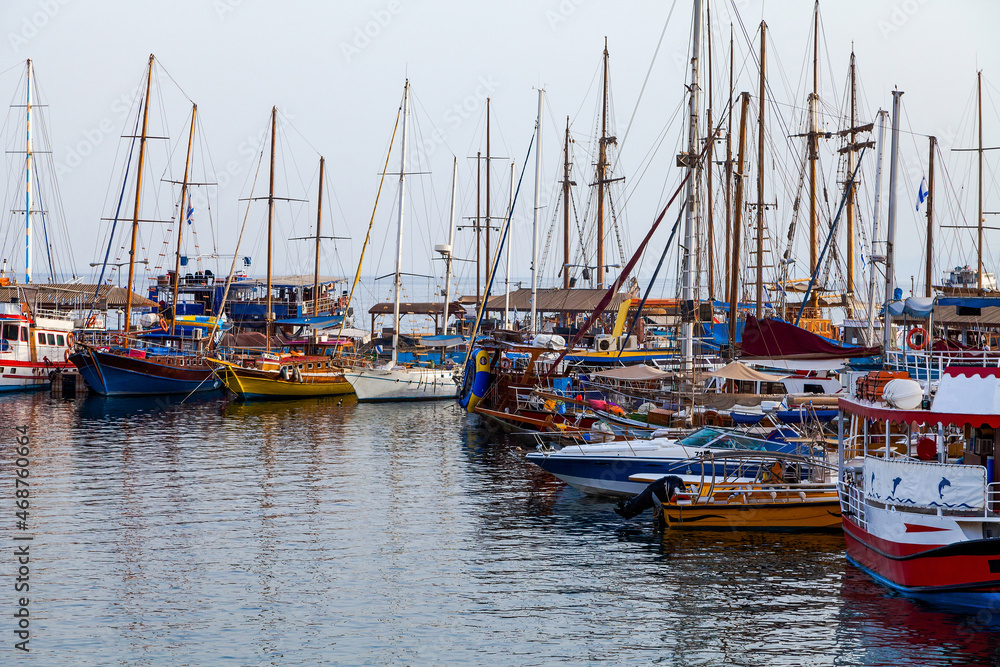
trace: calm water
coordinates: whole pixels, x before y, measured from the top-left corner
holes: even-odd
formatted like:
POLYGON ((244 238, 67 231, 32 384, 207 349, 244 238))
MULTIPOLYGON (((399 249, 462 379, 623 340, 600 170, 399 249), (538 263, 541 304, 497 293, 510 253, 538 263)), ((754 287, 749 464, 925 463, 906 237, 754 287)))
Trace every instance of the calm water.
POLYGON ((337 400, 241 405, 214 398, 190 403, 122 399, 65 401, 38 394, 0 398, 0 541, 0 610, 0 663, 63 664, 480 664, 849 665, 999 664, 997 626, 990 618, 950 614, 892 595, 844 562, 842 537, 676 533, 656 534, 648 521, 625 525, 605 502, 588 499, 523 461, 516 446, 488 443, 450 403, 400 406, 338 405, 337 400), (31 653, 16 652, 13 538, 15 533, 13 425, 28 424, 34 444, 31 460, 31 653))

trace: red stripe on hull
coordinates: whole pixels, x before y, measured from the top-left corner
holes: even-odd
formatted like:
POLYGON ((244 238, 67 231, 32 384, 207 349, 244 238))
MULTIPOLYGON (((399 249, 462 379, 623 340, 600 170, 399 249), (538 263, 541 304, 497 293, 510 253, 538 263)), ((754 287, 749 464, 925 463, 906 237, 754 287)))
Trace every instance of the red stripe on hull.
POLYGON ((843 523, 847 552, 852 559, 869 570, 899 586, 918 591, 966 590, 987 591, 1000 591, 1000 540, 991 548, 976 554, 923 553, 944 549, 947 545, 917 545, 896 543, 872 535, 845 517, 843 523), (991 561, 993 568, 999 571, 991 571, 991 561))

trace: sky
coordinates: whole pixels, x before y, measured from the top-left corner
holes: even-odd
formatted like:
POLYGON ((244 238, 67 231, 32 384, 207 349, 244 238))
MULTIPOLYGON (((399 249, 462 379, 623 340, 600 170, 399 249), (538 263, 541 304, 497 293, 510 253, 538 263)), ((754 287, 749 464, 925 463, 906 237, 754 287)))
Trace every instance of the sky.
MULTIPOLYGON (((554 285, 562 232, 548 233, 561 210, 556 206, 566 119, 573 125, 576 204, 581 216, 588 205, 604 39, 608 45, 615 149, 613 198, 623 241, 608 238, 609 264, 632 252, 683 175, 674 163, 684 132, 677 110, 683 104, 689 54, 692 3, 687 0, 604 2, 597 0, 516 0, 500 3, 416 0, 334 1, 197 0, 150 1, 8 0, 0 5, 0 98, 15 99, 26 58, 32 58, 43 102, 51 155, 77 272, 92 278, 90 264, 103 260, 119 194, 128 141, 148 54, 157 56, 156 121, 171 136, 150 149, 147 187, 156 210, 141 217, 171 218, 176 193, 165 180, 180 180, 191 101, 198 103, 199 126, 192 177, 219 184, 198 199, 184 254, 219 254, 215 271, 227 272, 245 216, 247 228, 237 254, 251 258, 250 274, 264 273, 266 203, 240 200, 266 195, 267 159, 257 172, 272 105, 279 109, 278 195, 307 201, 276 204, 274 274, 311 273, 313 244, 295 239, 315 234, 318 155, 327 159, 323 234, 342 238, 323 240, 322 274, 353 276, 372 212, 405 81, 410 80, 412 98, 403 263, 416 292, 440 289, 443 266, 432 247, 447 242, 452 160, 458 158, 457 214, 462 228, 475 213, 475 153, 485 151, 485 105, 490 97, 493 156, 492 193, 494 216, 508 205, 511 158, 519 176, 528 156, 512 224, 512 274, 525 281, 530 266, 534 155, 526 156, 533 136, 539 88, 543 88, 540 248, 550 244, 542 279, 554 285)), ((890 109, 892 88, 903 90, 897 281, 905 288, 922 282, 923 213, 913 205, 927 159, 927 135, 937 135, 942 148, 938 179, 949 183, 935 212, 946 224, 975 225, 975 156, 950 149, 972 146, 976 71, 984 70, 984 145, 1000 146, 1000 53, 991 34, 1000 21, 1000 3, 983 0, 843 0, 821 4, 820 83, 825 129, 838 131, 852 46, 856 55, 860 82, 859 121, 871 121, 877 108, 890 109)), ((726 107, 730 21, 735 22, 736 91, 757 91, 757 65, 748 55, 761 19, 767 21, 770 102, 766 200, 777 205, 768 214, 775 245, 786 230, 795 194, 792 172, 802 140, 787 138, 801 129, 808 90, 812 2, 802 1, 712 0, 714 89, 718 120, 726 107)), ((363 275, 380 276, 393 270, 398 176, 389 176, 381 193, 363 275)), ((172 263, 172 225, 151 222, 143 227, 140 276, 155 275, 172 263)), ((941 231, 939 267, 975 261, 969 230, 941 231)), ((6 219, 2 251, 15 267, 23 265, 17 218, 6 219)), ((986 210, 1000 210, 994 155, 987 154, 986 210)), ((666 224, 654 238, 638 274, 648 278, 670 231, 666 224)), ((472 259, 474 233, 464 228, 456 233, 455 256, 472 259)), ((111 263, 127 260, 122 225, 110 246, 111 263)), ((458 262, 455 269, 464 287, 474 282, 474 263, 458 262)), ((833 156, 823 172, 832 189, 838 178, 833 156)), ((384 299, 389 282, 369 283, 371 296, 384 299)), ((988 231, 987 268, 994 271, 998 260, 988 231)), ((874 157, 862 163, 863 179, 874 179, 874 157)), ((399 173, 398 144, 387 171, 399 173)), ((8 157, 8 182, 19 176, 8 157)), ((825 208, 837 208, 834 191, 825 208)), ((131 190, 122 209, 130 213, 131 190)))

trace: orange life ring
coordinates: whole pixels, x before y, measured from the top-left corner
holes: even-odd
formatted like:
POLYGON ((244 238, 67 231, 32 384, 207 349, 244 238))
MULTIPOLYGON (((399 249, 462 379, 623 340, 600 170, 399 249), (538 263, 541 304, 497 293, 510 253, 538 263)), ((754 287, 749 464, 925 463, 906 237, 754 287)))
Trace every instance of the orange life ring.
POLYGON ((67 336, 66 340, 67 348, 72 348, 75 344, 75 338, 74 334, 71 332, 67 334, 67 336))
POLYGON ((67 348, 64 352, 64 361, 68 363, 71 355, 71 350, 67 348))
POLYGON ((500 363, 500 367, 503 369, 509 369, 511 366, 511 360, 505 357, 502 357, 500 363))
POLYGON ((168 331, 168 329, 165 318, 161 316, 159 319, 159 329, 164 333, 168 331))
POLYGON ((85 328, 93 328, 97 326, 97 320, 96 315, 92 315, 86 320, 85 328))
POLYGON ((928 331, 922 327, 915 327, 908 332, 907 339, 907 344, 910 349, 917 350, 922 350, 926 348, 928 344, 928 331), (919 334, 922 337, 919 344, 914 343, 914 337, 919 334))
POLYGON ((112 336, 112 343, 116 345, 122 345, 124 342, 124 337, 121 335, 116 335, 112 336))

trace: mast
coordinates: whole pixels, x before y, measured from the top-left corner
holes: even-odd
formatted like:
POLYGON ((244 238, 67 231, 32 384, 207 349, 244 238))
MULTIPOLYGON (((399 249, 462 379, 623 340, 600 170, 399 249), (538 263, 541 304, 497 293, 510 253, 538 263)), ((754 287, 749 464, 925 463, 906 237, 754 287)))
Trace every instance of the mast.
MULTIPOLYGON (((818 252, 818 221, 817 188, 818 132, 818 26, 819 4, 817 0, 814 9, 813 71, 813 87, 808 99, 809 116, 808 149, 810 187, 809 196, 810 243, 809 245, 810 259, 809 269, 812 276, 816 273, 818 252)), ((814 309, 818 304, 818 297, 815 291, 810 297, 814 309)))
POLYGON ((605 45, 603 53, 603 75, 601 121, 601 136, 599 140, 599 151, 597 167, 597 184, 598 190, 597 213, 597 253, 596 258, 597 288, 601 289, 604 285, 604 197, 607 166, 608 168, 606 150, 607 144, 608 78, 608 60, 607 37, 605 37, 605 45))
POLYGON ((977 74, 978 133, 978 216, 977 220, 978 228, 977 257, 977 285, 980 296, 983 292, 983 253, 984 231, 983 192, 983 131, 982 108, 981 70, 977 74))
POLYGON ((713 118, 713 73, 710 5, 706 9, 707 15, 708 89, 707 127, 708 145, 706 149, 707 179, 707 230, 708 298, 711 303, 715 301, 715 266, 714 247, 715 241, 714 218, 714 195, 713 182, 714 160, 714 148, 715 140, 713 118))
POLYGON ((451 294, 452 264, 453 258, 453 248, 456 220, 456 200, 458 168, 457 163, 457 157, 453 157, 453 164, 452 192, 451 201, 448 246, 448 253, 445 257, 446 265, 446 284, 444 297, 445 297, 443 308, 443 320, 441 334, 446 336, 451 294))
POLYGON ((761 319, 763 312, 763 272, 764 200, 764 161, 765 139, 765 63, 766 23, 761 20, 759 93, 758 142, 757 202, 756 259, 756 318, 761 319))
MULTIPOLYGON (((881 197, 882 167, 884 151, 885 119, 887 111, 880 109, 877 115, 878 119, 877 157, 874 202, 872 246, 874 256, 874 245, 879 237, 879 233, 881 213, 881 197)), ((867 340, 869 345, 873 345, 875 340, 874 333, 875 305, 876 262, 873 257, 869 264, 869 300, 868 331, 867 340)))
POLYGON ((401 142, 401 162, 399 180, 399 190, 396 259, 394 281, 394 312, 393 339, 391 366, 395 366, 397 359, 397 349, 399 334, 401 279, 402 259, 402 243, 404 216, 405 188, 405 179, 407 155, 408 122, 409 110, 409 83, 407 78, 404 87, 403 112, 403 120, 401 142))
MULTIPOLYGON (((531 292, 530 325, 529 329, 532 334, 536 331, 537 302, 537 288, 538 280, 537 276, 538 252, 538 235, 540 207, 541 171, 541 123, 543 108, 544 89, 538 89, 538 106, 536 124, 535 153, 535 173, 532 236, 532 249, 531 272, 532 277, 531 292)), ((512 160, 511 183, 511 202, 513 199, 514 165, 512 160)), ((510 243, 508 240, 508 271, 509 269, 509 253, 510 243)))
MULTIPOLYGON (((846 289, 849 299, 854 293, 854 210, 856 194, 856 188, 850 185, 846 206, 846 237, 847 241, 846 266, 846 289)), ((853 49, 850 58, 850 97, 849 120, 850 124, 849 139, 850 150, 847 151, 847 173, 849 178, 854 174, 855 168, 856 120, 856 76, 855 55, 853 49)), ((847 310, 851 310, 850 304, 847 310)))
POLYGON ((888 352, 890 340, 890 328, 891 316, 888 305, 893 296, 894 284, 894 249, 896 214, 896 192, 898 157, 899 112, 901 91, 893 90, 893 105, 890 170, 888 220, 886 244, 886 271, 885 275, 886 293, 884 306, 883 354, 888 352))
MULTIPOLYGON (((505 295, 504 320, 504 328, 509 330, 510 326, 509 309, 510 311, 510 279, 511 257, 511 248, 512 244, 509 238, 506 246, 505 295)), ((512 220, 512 210, 514 194, 514 185, 515 163, 513 159, 511 163, 510 186, 509 199, 507 211, 508 218, 512 220)), ((535 286, 534 281, 534 259, 533 258, 532 273, 533 282, 532 289, 532 325, 531 330, 534 331, 534 290, 535 286)), ((535 246, 537 242, 537 232, 535 232, 536 236, 533 240, 533 257, 535 257, 535 246)), ((537 204, 534 213, 537 218, 537 204)))
POLYGON ((323 201, 323 194, 325 158, 320 156, 319 174, 318 195, 315 251, 313 305, 313 315, 318 316, 319 286, 320 249, 321 229, 321 217, 323 201))
POLYGON ((683 157, 683 161, 688 171, 686 189, 687 204, 685 213, 684 234, 684 246, 682 258, 682 284, 681 289, 685 315, 682 321, 682 341, 681 346, 682 370, 690 370, 693 366, 693 316, 692 309, 695 298, 695 284, 696 280, 694 262, 697 255, 698 239, 696 233, 696 224, 699 216, 698 205, 698 190, 696 176, 698 152, 700 103, 700 87, 699 66, 701 43, 701 32, 703 21, 703 7, 702 0, 695 0, 692 23, 691 82, 689 89, 689 118, 687 152, 683 157))
POLYGON ((488 284, 490 280, 490 273, 492 269, 492 260, 490 239, 491 229, 491 150, 491 100, 487 97, 486 116, 486 156, 485 160, 486 178, 486 186, 485 219, 486 226, 485 235, 486 272, 485 277, 488 284))
POLYGON ((129 270, 127 288, 125 320, 125 333, 129 332, 131 328, 131 318, 136 246, 138 233, 139 211, 148 121, 148 113, 151 84, 151 78, 154 55, 150 54, 148 63, 146 89, 143 110, 143 116, 141 132, 136 182, 136 186, 129 258, 129 270))
POLYGON ((477 168, 476 191, 477 197, 476 214, 476 301, 478 306, 481 296, 481 281, 482 277, 481 266, 481 252, 482 238, 481 215, 481 152, 477 152, 476 160, 477 168))
POLYGON ((177 223, 178 229, 172 301, 173 307, 173 314, 170 331, 171 335, 175 335, 176 320, 178 315, 179 281, 180 262, 183 232, 183 228, 187 218, 187 194, 189 171, 196 121, 197 105, 193 103, 191 122, 181 191, 180 204, 177 223))
POLYGON ((926 215, 927 219, 926 236, 925 297, 932 297, 933 255, 933 213, 934 191, 934 163, 936 144, 936 137, 932 135, 929 140, 928 185, 926 201, 926 215))
POLYGON ((563 260, 563 289, 569 289, 570 233, 570 214, 569 210, 570 200, 570 170, 569 153, 570 135, 569 116, 567 116, 564 149, 564 178, 562 183, 563 189, 563 260))
POLYGON ((745 161, 745 152, 747 117, 750 96, 749 92, 742 92, 741 97, 741 115, 738 154, 738 164, 736 172, 736 186, 734 206, 734 223, 732 227, 732 253, 729 272, 730 279, 729 294, 729 344, 734 358, 735 351, 737 328, 737 315, 739 295, 738 291, 741 229, 742 223, 743 196, 744 184, 743 172, 745 161))
POLYGON ((268 227, 267 250, 266 314, 266 323, 265 334, 267 339, 266 348, 269 354, 270 348, 273 316, 272 307, 272 272, 273 238, 274 191, 275 165, 276 125, 276 106, 272 106, 271 119, 270 166, 268 204, 268 227))
POLYGON ((25 242, 25 273, 26 283, 32 283, 32 266, 31 261, 32 257, 31 234, 32 229, 30 212, 31 204, 31 177, 33 150, 32 146, 31 119, 32 102, 31 93, 32 61, 28 58, 27 63, 26 86, 26 149, 25 172, 25 227, 26 231, 25 242))
POLYGON ((734 58, 733 53, 733 29, 731 23, 730 56, 729 83, 728 101, 729 111, 727 121, 725 174, 726 184, 726 201, 725 205, 726 215, 725 244, 725 254, 723 259, 725 266, 725 301, 730 302, 730 264, 729 259, 731 252, 731 241, 733 224, 732 203, 733 170, 732 153, 732 127, 733 77, 734 58))

